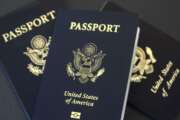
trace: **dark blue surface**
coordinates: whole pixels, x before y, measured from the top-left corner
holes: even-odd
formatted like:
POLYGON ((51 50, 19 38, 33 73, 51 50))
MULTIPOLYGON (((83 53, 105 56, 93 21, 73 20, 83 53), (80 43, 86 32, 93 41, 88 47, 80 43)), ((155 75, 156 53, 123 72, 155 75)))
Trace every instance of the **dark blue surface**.
MULTIPOLYGON (((18 94, 22 101, 25 106, 25 107, 30 115, 32 114, 37 95, 41 81, 41 76, 37 77, 33 75, 29 72, 27 68, 27 64, 31 62, 27 56, 26 56, 22 53, 26 51, 26 47, 30 47, 30 42, 32 38, 36 35, 42 35, 46 37, 47 38, 52 35, 54 26, 54 21, 52 21, 38 28, 36 28, 29 32, 7 43, 4 43, 4 41, 2 37, 0 39, 1 40, 0 47, 0 58, 6 68, 10 78, 16 89, 18 94)), ((32 20, 37 17, 50 11, 50 10, 43 11, 39 5, 35 4, 36 5, 32 5, 28 8, 17 11, 1 19, 1 25, 0 33, 1 35, 5 33, 15 29, 16 27, 20 26, 25 23, 32 20)))
POLYGON ((134 46, 137 27, 137 21, 136 17, 132 16, 122 13, 105 13, 85 11, 70 11, 68 12, 60 12, 57 21, 55 28, 54 41, 51 46, 51 48, 44 76, 43 77, 43 81, 38 100, 33 120, 69 120, 71 112, 72 111, 82 112, 81 120, 119 120, 121 117, 122 109, 126 91, 129 72, 134 46), (98 79, 96 83, 89 82, 86 84, 80 84, 77 79, 73 81, 70 77, 67 76, 66 70, 66 66, 68 63, 73 61, 73 55, 72 51, 82 47, 89 42, 93 42, 97 45, 99 50, 103 50, 103 52, 107 54, 103 60, 102 66, 106 69, 105 73, 100 77, 98 79), (68 26, 70 21, 87 22, 105 23, 112 24, 120 24, 121 26, 119 34, 111 33, 89 32, 85 32, 69 31, 68 26), (99 96, 99 100, 95 104, 93 108, 86 107, 73 105, 66 105, 64 102, 64 91, 69 91, 82 92, 87 93, 91 95, 99 96))

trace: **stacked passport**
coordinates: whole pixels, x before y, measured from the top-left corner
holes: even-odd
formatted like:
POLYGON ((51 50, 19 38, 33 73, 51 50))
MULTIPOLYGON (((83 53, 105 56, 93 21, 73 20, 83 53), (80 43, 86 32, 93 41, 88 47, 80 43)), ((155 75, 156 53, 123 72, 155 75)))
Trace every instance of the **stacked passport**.
POLYGON ((26 115, 24 108, 33 120, 45 120, 84 119, 89 120, 102 119, 107 120, 112 119, 116 120, 123 119, 127 100, 130 83, 129 79, 131 74, 131 63, 134 55, 140 30, 138 27, 138 20, 136 16, 132 14, 128 14, 124 12, 120 13, 108 12, 82 11, 66 11, 60 10, 59 14, 56 19, 57 12, 56 9, 49 9, 43 10, 40 5, 34 5, 22 11, 17 11, 1 19, 1 31, 0 58, 6 69, 10 80, 14 87, 14 95, 19 96, 16 103, 22 106, 22 111, 26 115), (123 71, 119 73, 122 68, 123 71))
MULTIPOLYGON (((1 18, 0 59, 3 65, 0 65, 0 70, 4 86, 7 91, 7 98, 14 100, 13 104, 22 115, 22 117, 14 117, 14 119, 51 120, 123 120, 131 81, 131 90, 129 95, 128 104, 136 108, 147 115, 156 120, 172 120, 178 114, 179 108, 179 94, 177 94, 180 75, 180 65, 178 64, 179 58, 176 53, 180 50, 180 44, 170 37, 141 20, 139 21, 137 15, 131 13, 124 10, 113 4, 107 4, 104 8, 105 12, 85 11, 68 11, 53 9, 42 9, 40 4, 34 4, 23 10, 20 10, 1 18)), ((13 120, 5 115, 2 120, 13 120)))
MULTIPOLYGON (((134 63, 131 79, 131 87, 129 96, 128 100, 128 104, 147 115, 151 118, 157 120, 174 120, 177 116, 180 110, 180 95, 178 92, 180 89, 178 86, 180 83, 180 57, 177 55, 180 50, 180 43, 171 37, 150 25, 146 23, 142 20, 140 20, 140 24, 141 32, 135 59, 133 65, 134 63)), ((103 10, 107 11, 121 11, 128 12, 128 11, 112 3, 107 3, 103 10)))
POLYGON ((46 62, 46 57, 48 56, 49 46, 53 40, 52 41, 52 37, 56 15, 56 10, 52 9, 43 10, 39 4, 33 4, 26 8, 22 10, 18 10, 15 12, 8 15, 0 20, 1 22, 0 27, 1 25, 0 34, 1 34, 0 41, 0 59, 4 65, 15 88, 19 97, 22 101, 22 103, 25 107, 30 116, 32 116, 33 110, 36 102, 36 98, 38 94, 39 89, 46 62))
POLYGON ((136 16, 123 13, 102 12, 82 11, 60 11, 60 12, 56 21, 55 29, 53 38, 54 40, 51 46, 44 75, 42 79, 43 81, 40 92, 38 97, 37 104, 33 120, 66 120, 70 119, 89 120, 119 120, 119 119, 123 120, 128 92, 129 86, 129 82, 128 80, 131 73, 130 70, 132 68, 131 63, 139 34, 138 24, 138 20, 136 16))

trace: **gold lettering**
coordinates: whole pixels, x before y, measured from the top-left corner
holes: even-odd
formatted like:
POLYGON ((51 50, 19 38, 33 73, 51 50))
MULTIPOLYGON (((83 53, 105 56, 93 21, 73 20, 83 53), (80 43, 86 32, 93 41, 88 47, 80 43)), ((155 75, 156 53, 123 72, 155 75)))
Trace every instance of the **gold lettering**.
POLYGON ((97 32, 95 31, 102 32, 106 32, 115 33, 119 32, 120 26, 120 25, 103 24, 93 23, 83 23, 71 21, 73 22, 70 23, 69 30, 82 31, 90 31, 97 32))
POLYGON ((113 32, 113 29, 112 31, 113 26, 108 24, 107 28, 107 32, 113 32))
POLYGON ((92 23, 89 23, 87 29, 87 31, 91 31, 92 27, 92 23))
POLYGON ((106 30, 106 25, 105 24, 101 24, 100 26, 99 24, 99 31, 102 32, 106 30))
POLYGON ((23 25, 19 28, 21 28, 23 34, 28 32, 28 28, 24 25, 23 25))
POLYGON ((120 25, 115 25, 114 24, 115 28, 114 32, 117 33, 119 28, 120 28, 120 25))
POLYGON ((87 23, 84 23, 82 26, 82 31, 86 30, 87 28, 87 23))
POLYGON ((7 33, 3 34, 2 37, 3 37, 5 42, 8 42, 9 41, 8 37, 9 39, 9 34, 7 33))
POLYGON ((152 91, 155 95, 159 89, 161 85, 164 80, 162 76, 160 74, 159 76, 159 80, 154 83, 156 84, 152 86, 151 91, 151 93, 152 91))
POLYGON ((2 35, 3 38, 5 42, 6 43, 26 33, 33 30, 33 28, 36 28, 42 26, 42 25, 47 23, 50 22, 50 21, 55 19, 55 10, 53 10, 45 14, 33 19, 32 21, 28 21, 28 22, 20 26, 15 28, 15 29, 3 34, 2 35), (49 20, 48 18, 49 16, 49 20))
POLYGON ((51 11, 47 13, 48 17, 50 14, 51 19, 54 20, 55 19, 55 15, 56 11, 54 10, 51 11))
POLYGON ((44 15, 40 16, 40 17, 43 23, 44 24, 50 21, 47 17, 46 15, 44 15))
POLYGON ((98 96, 90 95, 86 93, 81 92, 81 93, 66 91, 64 91, 65 103, 68 105, 72 104, 75 105, 89 107, 94 107, 95 103, 95 102, 99 100, 99 97, 98 96))
POLYGON ((70 28, 68 29, 73 30, 75 28, 76 24, 76 22, 71 22, 70 28))
POLYGON ((80 31, 81 30, 81 26, 80 23, 78 23, 75 28, 75 30, 79 30, 80 31))
POLYGON ((13 31, 11 31, 9 32, 10 36, 10 40, 12 40, 12 39, 17 37, 13 31))
POLYGON ((40 27, 42 24, 41 19, 37 18, 35 20, 34 18, 33 25, 36 27, 40 27))
POLYGON ((169 90, 170 90, 172 86, 180 72, 179 68, 178 70, 177 68, 174 73, 173 74, 173 75, 170 80, 166 82, 168 89, 169 90))
POLYGON ((162 95, 164 98, 169 96, 168 93, 165 88, 162 88, 162 95))
POLYGON ((93 26, 93 27, 92 31, 96 31, 97 27, 98 29, 98 24, 95 23, 93 26))
POLYGON ((26 23, 27 27, 28 27, 29 31, 32 30, 33 22, 29 21, 31 22, 26 23))
POLYGON ((169 63, 165 66, 167 67, 160 72, 164 75, 162 76, 166 76, 170 70, 172 68, 173 64, 170 60, 169 63))
POLYGON ((22 32, 20 28, 16 28, 15 31, 15 32, 17 36, 21 36, 22 34, 22 32))

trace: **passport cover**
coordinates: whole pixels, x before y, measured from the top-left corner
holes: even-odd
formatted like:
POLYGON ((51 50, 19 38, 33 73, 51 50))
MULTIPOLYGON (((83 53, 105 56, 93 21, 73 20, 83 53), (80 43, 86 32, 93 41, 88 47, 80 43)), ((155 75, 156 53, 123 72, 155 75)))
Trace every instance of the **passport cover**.
POLYGON ((28 115, 25 110, 24 107, 21 102, 19 98, 16 94, 17 94, 15 89, 12 83, 9 78, 8 74, 4 67, 4 66, 1 61, 0 64, 0 107, 1 105, 0 112, 0 119, 3 120, 30 120, 28 115))
MULTIPOLYGON (((180 57, 177 55, 180 50, 180 43, 171 37, 150 25, 141 20, 140 23, 141 32, 140 33, 140 37, 136 54, 136 58, 135 56, 133 71, 131 79, 132 85, 131 83, 131 88, 128 103, 147 115, 154 119, 159 120, 171 120, 177 117, 179 110, 180 102, 179 104, 180 98, 180 92, 179 94, 180 89, 178 86, 180 83, 180 57)), ((104 8, 104 10, 117 11, 127 11, 123 9, 112 3, 108 3, 104 8)))
POLYGON ((27 9, 22 9, 10 14, 5 17, 1 18, 0 29, 0 58, 2 61, 16 90, 24 105, 31 117, 33 111, 33 107, 34 107, 38 91, 40 86, 42 74, 45 67, 46 59, 49 50, 49 46, 52 40, 52 36, 55 19, 55 10, 51 9, 43 10, 39 4, 33 4, 26 8, 27 9))
POLYGON ((55 26, 54 41, 51 46, 47 64, 43 78, 43 82, 41 87, 33 120, 51 120, 49 119, 58 120, 76 119, 85 120, 119 120, 119 119, 123 120, 129 86, 129 82, 128 80, 134 48, 137 42, 135 38, 139 31, 137 29, 138 21, 136 17, 122 13, 113 13, 109 12, 105 13, 89 11, 64 11, 59 14, 56 25, 55 26))

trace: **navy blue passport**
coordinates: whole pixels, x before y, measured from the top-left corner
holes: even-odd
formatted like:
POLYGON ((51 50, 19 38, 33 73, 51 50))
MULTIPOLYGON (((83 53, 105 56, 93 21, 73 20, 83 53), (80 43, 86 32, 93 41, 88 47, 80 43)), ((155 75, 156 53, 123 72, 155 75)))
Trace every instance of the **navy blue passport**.
POLYGON ((43 81, 38 99, 36 108, 33 120, 68 120, 72 119, 87 120, 116 120, 123 119, 129 87, 129 80, 128 82, 131 66, 131 62, 137 41, 139 30, 137 27, 138 23, 136 16, 123 13, 114 13, 108 12, 106 13, 86 11, 67 11, 65 12, 60 12, 55 26, 54 41, 51 46, 47 64, 43 78, 43 81))
POLYGON ((18 10, 15 12, 10 14, 5 17, 1 18, 0 29, 0 59, 1 59, 16 90, 25 107, 30 115, 31 116, 33 111, 38 91, 40 86, 42 74, 43 74, 46 62, 46 58, 48 55, 49 47, 52 41, 52 35, 54 27, 56 12, 54 9, 43 10, 39 4, 33 4, 26 8, 18 10))
MULTIPOLYGON (((159 30, 140 19, 140 29, 141 27, 140 37, 138 45, 139 46, 136 51, 136 53, 133 70, 131 80, 132 83, 128 101, 129 104, 153 119, 158 120, 174 120, 178 116, 180 109, 179 110, 180 102, 179 104, 180 99, 180 95, 178 91, 180 91, 179 85, 180 83, 180 57, 178 56, 180 49, 180 43, 168 35, 159 30)), ((126 10, 112 3, 108 3, 104 8, 104 10, 114 11, 125 12, 126 10)))

